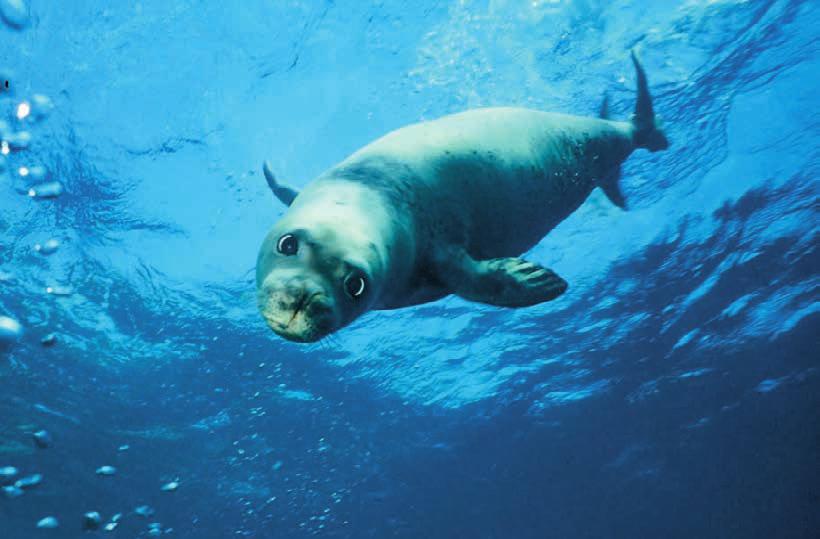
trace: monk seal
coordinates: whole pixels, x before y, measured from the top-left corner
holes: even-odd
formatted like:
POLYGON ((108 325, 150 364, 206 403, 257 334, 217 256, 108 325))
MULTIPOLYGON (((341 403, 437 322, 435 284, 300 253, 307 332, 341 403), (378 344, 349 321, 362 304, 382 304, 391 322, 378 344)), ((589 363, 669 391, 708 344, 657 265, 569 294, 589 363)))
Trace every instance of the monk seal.
POLYGON ((645 73, 633 50, 632 57, 637 79, 637 101, 631 121, 610 121, 605 101, 598 119, 517 108, 481 108, 403 127, 365 146, 309 183, 300 193, 277 180, 266 162, 262 170, 272 191, 289 209, 267 234, 258 256, 256 274, 259 309, 272 330, 289 341, 313 342, 345 326, 369 310, 394 309, 432 301, 449 294, 496 306, 523 307, 553 300, 566 291, 568 283, 551 270, 518 257, 585 202, 594 187, 600 187, 612 202, 624 209, 626 203, 619 187, 620 165, 637 147, 654 152, 668 148, 668 141, 656 121, 645 73))

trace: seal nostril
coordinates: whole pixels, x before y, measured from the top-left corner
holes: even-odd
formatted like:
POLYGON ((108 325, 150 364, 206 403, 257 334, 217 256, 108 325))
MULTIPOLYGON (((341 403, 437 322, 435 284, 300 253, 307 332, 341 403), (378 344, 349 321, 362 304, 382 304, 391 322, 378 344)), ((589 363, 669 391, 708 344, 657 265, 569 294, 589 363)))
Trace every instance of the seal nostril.
POLYGON ((309 298, 307 293, 302 292, 295 301, 293 305, 291 317, 288 323, 288 325, 293 322, 301 310, 307 305, 309 298))

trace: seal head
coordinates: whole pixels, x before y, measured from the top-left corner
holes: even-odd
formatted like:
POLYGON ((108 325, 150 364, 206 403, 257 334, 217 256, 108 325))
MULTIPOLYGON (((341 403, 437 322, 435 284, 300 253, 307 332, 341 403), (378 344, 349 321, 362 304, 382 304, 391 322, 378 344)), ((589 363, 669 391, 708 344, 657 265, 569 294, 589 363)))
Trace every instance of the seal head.
POLYGON ((256 278, 259 309, 270 328, 280 336, 295 342, 314 342, 348 324, 372 307, 378 298, 385 269, 384 254, 375 241, 379 231, 368 215, 355 209, 361 207, 361 193, 348 184, 333 182, 333 189, 323 181, 309 196, 300 196, 287 213, 269 232, 263 242, 258 256, 256 278))

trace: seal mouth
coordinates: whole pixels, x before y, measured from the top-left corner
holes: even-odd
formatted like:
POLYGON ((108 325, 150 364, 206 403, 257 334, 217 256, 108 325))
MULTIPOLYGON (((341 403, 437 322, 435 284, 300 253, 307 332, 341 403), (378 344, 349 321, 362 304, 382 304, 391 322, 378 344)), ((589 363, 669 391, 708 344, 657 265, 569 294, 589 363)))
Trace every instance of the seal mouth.
POLYGON ((304 344, 318 341, 321 338, 316 331, 307 333, 302 331, 297 331, 295 332, 288 329, 289 326, 278 323, 269 323, 269 325, 276 334, 290 341, 304 344))

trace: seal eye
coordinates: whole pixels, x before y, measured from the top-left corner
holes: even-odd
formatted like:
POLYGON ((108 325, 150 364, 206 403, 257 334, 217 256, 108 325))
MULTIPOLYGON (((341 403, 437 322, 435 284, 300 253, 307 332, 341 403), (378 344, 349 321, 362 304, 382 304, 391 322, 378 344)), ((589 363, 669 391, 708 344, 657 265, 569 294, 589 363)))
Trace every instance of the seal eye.
POLYGON ((363 276, 357 273, 350 274, 345 280, 344 285, 346 293, 352 298, 358 298, 364 293, 366 286, 366 282, 363 276))
POLYGON ((278 252, 282 254, 287 256, 291 256, 296 254, 298 250, 298 240, 294 235, 290 234, 285 234, 278 240, 277 244, 277 248, 278 252))

